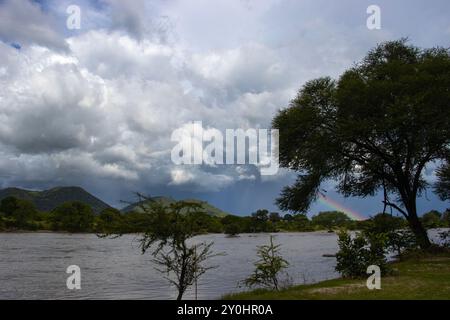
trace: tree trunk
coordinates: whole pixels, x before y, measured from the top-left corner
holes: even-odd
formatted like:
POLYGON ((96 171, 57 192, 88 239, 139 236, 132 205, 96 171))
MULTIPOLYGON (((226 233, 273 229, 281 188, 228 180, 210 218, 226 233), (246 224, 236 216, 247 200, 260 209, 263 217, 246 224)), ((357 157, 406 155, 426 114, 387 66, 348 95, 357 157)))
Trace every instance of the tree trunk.
POLYGON ((186 262, 187 256, 186 249, 186 245, 183 241, 182 252, 182 260, 180 278, 179 276, 178 293, 177 300, 182 300, 182 297, 186 289, 185 284, 186 269, 187 267, 186 262))
POLYGON ((184 286, 184 271, 181 273, 183 273, 182 278, 181 276, 180 281, 178 289, 178 293, 177 300, 182 300, 182 296, 183 296, 186 289, 184 286))
POLYGON ((427 232, 417 217, 410 217, 409 219, 409 223, 412 230, 415 235, 420 248, 424 249, 428 249, 431 245, 427 232))
POLYGON ((417 215, 417 212, 415 200, 416 199, 412 200, 409 206, 405 206, 408 212, 408 220, 410 227, 416 238, 417 242, 421 249, 428 249, 431 245, 427 232, 423 226, 417 215))

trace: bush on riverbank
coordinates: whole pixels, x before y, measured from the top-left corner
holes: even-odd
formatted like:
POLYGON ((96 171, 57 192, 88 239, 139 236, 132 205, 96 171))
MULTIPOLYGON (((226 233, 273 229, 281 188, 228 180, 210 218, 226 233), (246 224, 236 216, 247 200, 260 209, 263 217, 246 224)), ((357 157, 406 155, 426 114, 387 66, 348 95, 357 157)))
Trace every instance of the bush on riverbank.
POLYGON ((258 261, 254 263, 255 269, 251 275, 246 279, 244 280, 244 284, 249 287, 256 287, 260 286, 276 290, 280 290, 280 283, 279 274, 290 265, 280 254, 280 245, 275 245, 273 241, 273 236, 270 236, 270 243, 267 245, 258 246, 257 251, 258 261))
POLYGON ((442 249, 440 253, 432 253, 420 251, 415 251, 400 262, 395 262, 389 265, 394 271, 393 275, 386 276, 382 274, 381 285, 381 290, 369 290, 366 286, 366 279, 336 279, 320 282, 315 284, 294 286, 280 291, 273 291, 261 289, 247 292, 225 295, 223 299, 238 300, 264 300, 269 299, 292 300, 334 300, 349 299, 353 300, 368 299, 408 300, 417 299, 446 300, 450 299, 450 252, 442 249))
POLYGON ((358 233, 354 238, 346 231, 341 231, 339 234, 338 244, 340 249, 336 256, 337 261, 336 270, 345 278, 363 278, 367 276, 367 269, 370 265, 374 265, 378 266, 383 274, 390 273, 385 256, 387 252, 387 236, 382 233, 358 233))

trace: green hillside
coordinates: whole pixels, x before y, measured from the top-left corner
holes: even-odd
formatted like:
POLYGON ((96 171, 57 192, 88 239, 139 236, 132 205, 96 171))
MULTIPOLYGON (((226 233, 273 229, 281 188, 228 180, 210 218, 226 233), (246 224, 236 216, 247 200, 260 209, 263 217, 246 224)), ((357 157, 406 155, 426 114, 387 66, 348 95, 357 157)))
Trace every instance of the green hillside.
POLYGON ((110 206, 80 187, 56 187, 51 189, 42 191, 34 191, 17 188, 8 188, 0 190, 0 200, 10 196, 20 199, 28 200, 35 204, 36 208, 41 211, 50 211, 65 202, 72 201, 79 201, 84 203, 90 205, 95 213, 100 213, 103 209, 111 207, 110 206))
MULTIPOLYGON (((184 201, 187 201, 201 204, 202 207, 205 212, 206 213, 212 216, 219 217, 224 217, 231 214, 211 205, 207 202, 196 199, 184 199, 184 201)), ((156 197, 152 197, 151 200, 167 205, 178 201, 170 197, 158 196, 156 197)), ((141 206, 142 202, 136 202, 125 207, 121 211, 125 213, 132 211, 138 211, 138 212, 142 211, 141 206)), ((145 200, 144 203, 148 202, 150 200, 145 200)))

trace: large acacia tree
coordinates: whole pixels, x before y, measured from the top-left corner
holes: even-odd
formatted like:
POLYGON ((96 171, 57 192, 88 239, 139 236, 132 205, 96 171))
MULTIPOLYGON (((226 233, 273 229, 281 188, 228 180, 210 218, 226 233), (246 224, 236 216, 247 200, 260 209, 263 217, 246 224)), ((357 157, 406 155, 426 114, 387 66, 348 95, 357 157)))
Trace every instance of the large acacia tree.
POLYGON ((288 108, 279 111, 273 121, 273 127, 280 130, 280 166, 299 172, 298 178, 292 186, 285 187, 277 202, 282 209, 300 213, 306 211, 321 191, 321 183, 326 180, 338 181, 337 188, 342 195, 363 197, 372 196, 380 192, 384 195, 384 209, 391 207, 405 216, 421 247, 426 248, 430 246, 430 241, 418 217, 416 200, 428 187, 424 172, 429 164, 441 166, 445 169, 450 155, 450 51, 444 48, 420 49, 408 44, 406 39, 381 44, 370 51, 362 61, 345 72, 336 80, 326 77, 306 82, 288 108))

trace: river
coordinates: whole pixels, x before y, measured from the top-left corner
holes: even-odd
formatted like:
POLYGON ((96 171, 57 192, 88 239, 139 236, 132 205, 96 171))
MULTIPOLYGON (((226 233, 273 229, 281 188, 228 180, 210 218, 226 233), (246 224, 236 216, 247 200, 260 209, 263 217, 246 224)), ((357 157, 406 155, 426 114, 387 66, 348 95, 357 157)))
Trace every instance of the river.
MULTIPOLYGON (((113 239, 100 238, 92 234, 30 233, 0 233, 0 299, 172 299, 176 297, 176 291, 154 267, 150 253, 141 254, 138 241, 138 235, 127 235, 113 239), (69 290, 66 285, 67 276, 66 270, 69 265, 78 265, 81 270, 81 290, 69 290)), ((194 241, 214 241, 213 250, 224 254, 213 258, 208 262, 218 268, 210 270, 199 280, 197 292, 199 299, 218 299, 224 294, 246 289, 237 285, 251 273, 256 259, 256 246, 268 243, 270 234, 242 234, 237 237, 228 237, 222 234, 210 234, 196 237, 194 241)), ((335 270, 336 258, 323 257, 323 254, 333 254, 337 252, 337 237, 335 233, 319 232, 309 233, 281 233, 273 234, 275 243, 281 244, 281 253, 290 264, 287 271, 292 283, 297 284, 314 282, 337 277, 335 270)), ((186 299, 196 298, 192 289, 185 294, 186 299)))

